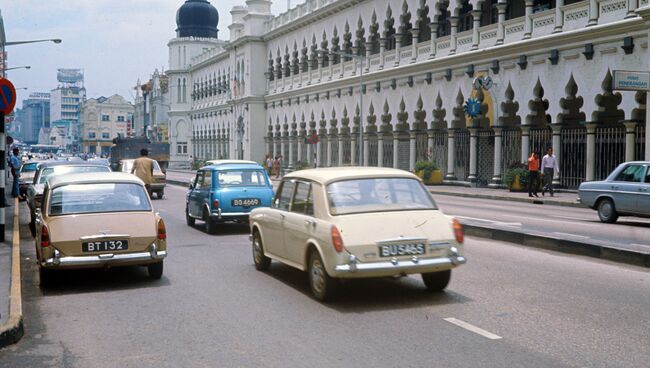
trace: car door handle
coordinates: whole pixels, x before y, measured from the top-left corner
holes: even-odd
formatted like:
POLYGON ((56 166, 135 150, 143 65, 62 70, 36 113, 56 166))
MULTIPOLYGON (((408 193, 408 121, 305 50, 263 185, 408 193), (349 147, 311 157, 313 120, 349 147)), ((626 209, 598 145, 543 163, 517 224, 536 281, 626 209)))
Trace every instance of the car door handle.
POLYGON ((618 186, 612 186, 611 189, 614 190, 618 190, 618 186))
POLYGON ((312 225, 310 226, 315 226, 316 224, 316 222, 310 219, 306 219, 305 221, 304 219, 304 223, 309 226, 312 225))
POLYGON ((286 216, 285 214, 280 214, 281 219, 284 220, 286 216))

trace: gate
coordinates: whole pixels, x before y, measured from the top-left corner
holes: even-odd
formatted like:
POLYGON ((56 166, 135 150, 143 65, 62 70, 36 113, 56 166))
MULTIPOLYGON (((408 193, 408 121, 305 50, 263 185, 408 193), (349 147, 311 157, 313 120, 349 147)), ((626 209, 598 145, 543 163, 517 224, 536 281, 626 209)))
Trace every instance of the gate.
POLYGON ((635 146, 636 160, 645 160, 645 155, 646 149, 648 149, 645 145, 645 139, 646 129, 644 125, 639 124, 636 128, 635 146))
POLYGON ((289 156, 289 152, 291 148, 291 142, 289 138, 287 137, 285 138, 283 138, 284 144, 284 152, 282 152, 282 156, 283 156, 282 162, 283 166, 285 166, 289 164, 288 160, 289 156))
POLYGON ((521 129, 504 129, 502 133, 502 178, 505 178, 505 171, 521 162, 521 129))
POLYGON ((334 167, 339 166, 339 143, 338 139, 334 136, 330 136, 329 140, 331 147, 331 161, 330 166, 334 167))
POLYGON ((579 187, 580 183, 585 180, 586 166, 586 131, 585 127, 570 127, 561 129, 561 142, 559 163, 560 169, 560 186, 571 189, 575 189, 579 187))
POLYGON ((455 148, 454 146, 455 154, 454 173, 457 179, 461 181, 465 181, 468 177, 470 162, 470 135, 467 129, 457 130, 455 133, 455 148))
POLYGON ((494 173, 494 146, 495 142, 494 137, 494 131, 490 129, 491 130, 483 130, 478 132, 478 150, 477 183, 478 186, 487 186, 492 178, 494 173))
MULTIPOLYGON (((545 154, 547 149, 552 146, 552 130, 550 126, 546 128, 530 128, 530 148, 531 152, 538 152, 541 158, 545 154)), ((526 155, 530 157, 530 152, 527 152, 526 155)))
POLYGON ((320 143, 315 147, 320 150, 319 154, 320 159, 317 165, 317 167, 325 167, 327 163, 327 150, 328 140, 326 136, 321 134, 320 139, 320 143))
POLYGON ((392 168, 393 166, 393 153, 394 149, 393 138, 392 134, 385 134, 383 138, 383 150, 384 148, 383 157, 383 166, 392 168))
POLYGON ((408 138, 404 138, 400 137, 399 141, 398 162, 398 169, 409 171, 410 161, 410 141, 408 138))
POLYGON ((433 149, 431 153, 431 161, 437 165, 442 171, 445 176, 447 172, 448 150, 448 135, 446 130, 436 130, 433 134, 433 149))
POLYGON ((426 161, 431 160, 429 156, 433 153, 428 152, 428 134, 425 132, 416 132, 416 161, 426 161))
POLYGON ((307 163, 309 162, 308 153, 308 142, 307 144, 305 138, 306 137, 302 136, 297 138, 303 143, 300 146, 301 156, 300 154, 301 162, 302 163, 307 163))
POLYGON ((378 166, 378 136, 373 134, 368 137, 368 166, 378 166))
POLYGON ((595 171, 595 180, 601 180, 606 178, 613 169, 617 167, 620 163, 625 162, 625 140, 626 130, 624 125, 619 126, 603 127, 597 127, 595 136, 596 144, 595 171))
POLYGON ((291 150, 293 162, 288 163, 292 166, 296 165, 295 164, 298 160, 298 143, 300 138, 298 138, 294 137, 291 146, 291 150))

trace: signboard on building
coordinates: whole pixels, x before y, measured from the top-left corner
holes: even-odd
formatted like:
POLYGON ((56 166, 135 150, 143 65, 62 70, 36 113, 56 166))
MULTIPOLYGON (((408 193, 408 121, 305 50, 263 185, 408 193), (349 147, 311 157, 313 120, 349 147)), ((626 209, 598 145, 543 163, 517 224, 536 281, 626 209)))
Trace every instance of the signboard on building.
POLYGON ((613 75, 613 90, 645 91, 650 91, 650 72, 632 71, 614 70, 613 75))

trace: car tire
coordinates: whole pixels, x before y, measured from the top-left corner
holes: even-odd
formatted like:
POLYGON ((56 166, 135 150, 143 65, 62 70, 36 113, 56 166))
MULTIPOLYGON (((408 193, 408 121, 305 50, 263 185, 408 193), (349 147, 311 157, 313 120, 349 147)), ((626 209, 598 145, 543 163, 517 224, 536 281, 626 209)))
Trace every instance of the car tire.
POLYGON ((186 209, 186 221, 187 225, 193 227, 195 224, 195 219, 189 215, 189 212, 187 208, 186 209))
POLYGON ((163 271, 163 261, 158 262, 154 263, 148 265, 148 271, 150 278, 155 279, 159 279, 162 277, 163 271))
POLYGON ((618 218, 618 214, 616 210, 614 202, 610 198, 605 198, 600 201, 597 209, 599 218, 601 222, 608 223, 615 223, 618 218))
POLYGON ((315 250, 311 252, 309 259, 308 272, 309 284, 313 295, 316 299, 322 302, 332 301, 336 295, 338 287, 338 281, 328 275, 321 257, 318 251, 315 250))
POLYGON ((427 273, 421 273, 422 279, 426 287, 429 292, 438 292, 442 291, 446 288, 449 283, 451 275, 451 270, 444 271, 427 273))
POLYGON ((206 233, 212 235, 216 233, 216 222, 209 218, 211 217, 207 213, 204 213, 204 219, 206 231, 206 233))
POLYGON ((48 269, 41 267, 39 267, 39 284, 40 288, 45 289, 52 287, 55 284, 54 279, 55 275, 53 270, 48 269))
POLYGON ((163 199, 164 195, 164 190, 161 190, 157 192, 157 199, 163 199))
POLYGON ((271 259, 264 254, 264 250, 263 245, 260 234, 256 231, 253 235, 252 246, 252 251, 254 263, 256 270, 261 271, 265 271, 269 269, 271 263, 271 259))

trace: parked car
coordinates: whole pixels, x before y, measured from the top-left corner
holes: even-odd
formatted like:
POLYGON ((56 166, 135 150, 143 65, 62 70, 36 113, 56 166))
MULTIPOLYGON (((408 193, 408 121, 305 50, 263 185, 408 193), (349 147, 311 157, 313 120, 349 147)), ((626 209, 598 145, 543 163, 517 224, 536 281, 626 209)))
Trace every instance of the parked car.
POLYGON ((307 272, 312 293, 319 300, 325 301, 334 296, 340 278, 369 278, 421 273, 425 285, 429 291, 441 291, 448 285, 452 269, 466 262, 463 252, 463 230, 458 221, 443 214, 419 178, 405 171, 384 168, 350 167, 313 169, 293 172, 285 176, 281 182, 271 207, 254 209, 251 214, 250 224, 254 263, 257 270, 267 270, 272 259, 307 272))
POLYGON ((149 276, 158 280, 163 274, 163 259, 167 256, 166 231, 164 221, 154 210, 142 181, 133 175, 121 173, 103 172, 52 176, 48 178, 44 192, 42 209, 37 209, 35 244, 41 284, 46 287, 52 280, 51 270, 66 268, 86 268, 143 265, 148 267, 149 276))
MULTIPOLYGON (((163 198, 166 184, 166 172, 162 170, 159 164, 156 160, 153 160, 153 176, 154 182, 150 185, 152 193, 156 193, 156 196, 159 200, 163 198)), ((119 161, 117 171, 127 173, 131 173, 135 159, 125 159, 119 161)))
POLYGON ((650 162, 639 162, 627 162, 619 165, 605 180, 582 183, 579 188, 579 202, 593 209, 597 210, 600 221, 607 223, 615 223, 619 216, 629 216, 650 217, 650 162))
POLYGON ((219 162, 199 169, 195 177, 190 183, 186 199, 186 207, 185 211, 187 224, 193 227, 197 219, 206 222, 206 231, 211 234, 215 232, 217 224, 229 221, 240 222, 246 222, 251 210, 258 207, 270 206, 273 198, 273 191, 270 179, 263 167, 255 162, 229 160, 219 162))
POLYGON ((26 195, 27 189, 33 181, 39 161, 29 161, 22 164, 19 173, 20 173, 19 182, 19 192, 21 196, 26 195))

